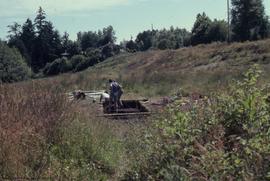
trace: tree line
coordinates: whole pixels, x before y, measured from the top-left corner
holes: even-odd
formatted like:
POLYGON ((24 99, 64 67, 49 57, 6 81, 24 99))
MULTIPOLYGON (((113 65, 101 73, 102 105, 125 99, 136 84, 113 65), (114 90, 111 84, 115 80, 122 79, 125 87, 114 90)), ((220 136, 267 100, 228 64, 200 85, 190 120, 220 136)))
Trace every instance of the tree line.
POLYGON ((265 14, 265 10, 263 5, 262 0, 231 0, 232 5, 231 12, 231 18, 230 27, 228 27, 228 22, 224 20, 216 20, 218 19, 211 20, 204 12, 197 15, 196 20, 190 32, 185 29, 174 28, 172 27, 168 30, 165 29, 161 30, 148 30, 138 34, 135 40, 131 40, 122 42, 122 46, 124 46, 127 50, 132 52, 137 51, 144 51, 150 49, 175 49, 186 46, 192 46, 200 44, 205 44, 213 42, 235 41, 239 41, 241 42, 249 40, 250 41, 264 39, 270 37, 270 26, 269 17, 265 14))
MULTIPOLYGON (((32 72, 32 76, 48 76, 71 71, 75 72, 83 70, 123 51, 133 52, 140 51, 146 51, 150 49, 175 49, 188 46, 193 46, 199 44, 205 44, 218 41, 223 42, 227 40, 234 41, 258 40, 270 37, 270 27, 269 18, 265 13, 262 0, 231 0, 232 5, 231 12, 230 33, 228 31, 228 23, 224 20, 210 19, 204 12, 197 15, 196 20, 191 31, 184 29, 172 27, 168 29, 154 30, 156 29, 146 30, 138 34, 134 40, 122 41, 118 46, 116 40, 115 32, 112 26, 109 26, 97 31, 77 32, 77 40, 74 41, 69 39, 69 34, 66 32, 61 36, 59 32, 54 26, 52 22, 47 20, 46 14, 42 8, 40 7, 34 20, 28 19, 21 25, 16 22, 9 26, 8 39, 6 43, 2 43, 2 49, 15 48, 20 52, 28 67, 30 67, 32 72), (232 36, 228 37, 228 33, 232 36)), ((5 80, 1 74, 1 82, 11 82, 11 79, 5 80)), ((7 52, 0 50, 0 53, 7 52)), ((15 49, 8 52, 16 51, 15 49)))
POLYGON ((115 43, 116 39, 114 30, 112 26, 109 26, 97 32, 87 31, 89 32, 78 32, 76 41, 69 40, 69 34, 65 31, 62 37, 58 30, 54 28, 53 23, 47 20, 45 11, 40 7, 34 20, 29 19, 22 25, 15 23, 9 26, 7 46, 17 48, 26 61, 27 65, 31 68, 34 73, 42 73, 46 75, 51 75, 69 71, 78 71, 105 59, 119 52, 119 48, 115 43))

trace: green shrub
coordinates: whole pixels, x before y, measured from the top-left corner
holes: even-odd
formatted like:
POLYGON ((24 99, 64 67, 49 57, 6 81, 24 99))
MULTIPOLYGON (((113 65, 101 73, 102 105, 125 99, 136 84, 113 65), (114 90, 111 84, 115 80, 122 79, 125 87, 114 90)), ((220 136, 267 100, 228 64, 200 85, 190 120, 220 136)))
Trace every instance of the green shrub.
POLYGON ((87 68, 96 64, 99 62, 99 61, 100 60, 95 57, 88 57, 85 59, 77 65, 73 71, 76 72, 77 72, 87 69, 87 68))
MULTIPOLYGON (((78 72, 86 69, 89 67, 94 65, 100 62, 102 58, 101 51, 99 49, 95 49, 89 48, 86 50, 86 54, 87 56, 83 59, 79 61, 78 62, 74 67, 73 70, 74 72, 78 72)), ((78 60, 78 57, 77 58, 78 60)))
POLYGON ((120 47, 116 45, 110 43, 106 44, 105 46, 103 46, 101 51, 102 55, 102 59, 106 59, 115 55, 119 54, 120 52, 120 47))
POLYGON ((154 146, 156 151, 147 159, 146 163, 142 163, 139 167, 136 167, 125 175, 124 180, 228 180, 245 180, 249 179, 254 180, 265 180, 270 179, 270 108, 268 99, 267 88, 258 87, 258 80, 260 72, 257 66, 255 66, 247 72, 243 81, 235 84, 226 92, 192 104, 191 109, 183 111, 181 111, 181 101, 177 102, 170 106, 165 118, 157 123, 157 127, 160 131, 158 140, 149 144, 154 146))
POLYGON ((76 66, 85 60, 85 56, 81 55, 76 55, 72 57, 71 56, 70 63, 73 71, 76 67, 76 66))
POLYGON ((15 49, 14 48, 10 48, 5 44, 1 42, 0 43, 0 82, 5 82, 9 83, 13 82, 20 81, 28 79, 31 75, 31 71, 29 67, 27 65, 25 61, 22 57, 20 53, 15 49))
POLYGON ((67 58, 61 58, 57 59, 52 62, 47 64, 44 69, 43 71, 44 75, 56 75, 62 73, 67 72, 71 70, 71 65, 68 61, 67 58))
POLYGON ((102 58, 101 50, 100 49, 88 48, 86 51, 86 56, 91 58, 95 58, 99 60, 100 59, 102 58))

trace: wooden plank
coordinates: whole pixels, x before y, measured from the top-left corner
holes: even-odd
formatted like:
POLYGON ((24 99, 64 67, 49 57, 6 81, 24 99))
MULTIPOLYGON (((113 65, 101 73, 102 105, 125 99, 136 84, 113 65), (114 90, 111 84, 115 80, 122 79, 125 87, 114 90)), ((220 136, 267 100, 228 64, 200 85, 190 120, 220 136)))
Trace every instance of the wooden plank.
POLYGON ((142 113, 121 113, 107 114, 102 115, 105 117, 117 117, 132 116, 146 116, 151 115, 151 112, 142 112, 144 113, 140 112, 142 113))
POLYGON ((115 113, 138 113, 142 112, 138 109, 134 108, 121 108, 117 109, 117 112, 115 113))

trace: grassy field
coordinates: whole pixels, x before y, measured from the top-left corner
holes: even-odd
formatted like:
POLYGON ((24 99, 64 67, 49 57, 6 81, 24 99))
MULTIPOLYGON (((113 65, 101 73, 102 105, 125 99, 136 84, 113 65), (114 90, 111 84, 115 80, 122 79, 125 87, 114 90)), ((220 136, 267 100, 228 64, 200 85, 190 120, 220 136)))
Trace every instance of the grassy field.
POLYGON ((66 88, 71 90, 78 89, 104 89, 109 78, 115 79, 119 81, 127 92, 150 97, 158 95, 168 95, 178 91, 179 88, 189 92, 200 92, 204 94, 225 87, 234 78, 241 78, 243 72, 245 72, 249 67, 255 63, 260 64, 262 69, 266 72, 263 79, 267 82, 269 79, 267 73, 270 68, 270 40, 253 42, 235 43, 229 45, 225 43, 215 43, 208 45, 203 45, 175 50, 155 50, 130 54, 131 53, 124 53, 109 59, 83 72, 75 74, 67 74, 60 76, 47 79, 44 81, 54 81, 66 88))
MULTIPOLYGON (((191 142, 187 143, 163 134, 164 130, 180 126, 169 122, 159 122, 160 119, 164 120, 168 119, 182 124, 181 120, 189 120, 194 129, 199 129, 194 121, 199 121, 200 125, 206 124, 207 116, 205 110, 197 113, 197 117, 187 117, 180 115, 174 116, 166 111, 161 115, 156 115, 146 120, 137 120, 115 121, 93 116, 97 113, 91 107, 91 103, 83 102, 68 102, 65 93, 76 89, 87 90, 93 90, 106 89, 108 78, 116 79, 123 85, 125 93, 124 98, 135 98, 146 97, 154 99, 161 96, 170 96, 180 91, 184 95, 195 93, 207 95, 218 92, 226 92, 233 79, 243 80, 243 74, 255 63, 259 65, 263 72, 259 85, 263 85, 270 82, 269 76, 270 62, 270 40, 263 41, 227 44, 217 43, 174 50, 154 50, 146 52, 140 52, 132 54, 124 53, 109 59, 85 71, 74 74, 64 74, 59 76, 7 85, 0 85, 0 177, 8 179, 18 177, 24 177, 38 179, 45 177, 54 180, 67 180, 71 179, 88 180, 166 180, 156 176, 158 168, 169 171, 167 180, 171 180, 170 174, 175 174, 178 168, 164 168, 159 165, 167 159, 166 155, 174 154, 178 161, 190 162, 190 159, 176 157, 180 155, 174 148, 184 149, 183 144, 191 150, 191 142), (151 163, 158 167, 152 171, 151 163), (175 147, 163 147, 170 144, 175 147), (205 116, 199 117, 200 113, 205 116), (182 146, 177 145, 178 141, 182 146)), ((202 161, 201 154, 191 154, 187 151, 183 155, 188 153, 192 156, 197 156, 200 161, 195 161, 188 167, 181 165, 188 172, 195 171, 197 177, 203 179, 211 179, 207 175, 215 172, 215 164, 208 168, 207 162, 202 161), (197 167, 204 168, 201 172, 197 167)), ((200 138, 196 145, 208 150, 206 156, 213 157, 218 160, 218 154, 224 157, 223 162, 227 164, 223 147, 216 152, 207 147, 208 142, 199 134, 192 132, 191 136, 200 138)), ((228 177, 218 175, 214 178, 232 179, 245 177, 236 177, 227 170, 228 177)), ((214 127, 202 127, 208 130, 216 128, 224 131, 221 122, 215 122, 214 127)), ((220 163, 220 171, 228 169, 220 163)), ((268 157, 269 151, 265 147, 264 154, 268 157)), ((179 162, 167 166, 179 166, 179 162)), ((182 125, 185 129, 191 129, 185 125, 182 125)), ((223 141, 223 137, 219 135, 219 139, 223 141)), ((234 171, 238 168, 229 168, 234 171)), ((215 111, 210 115, 216 115, 215 111)), ((218 117, 212 117, 213 121, 218 117)), ((257 152, 261 157, 261 152, 257 152)))

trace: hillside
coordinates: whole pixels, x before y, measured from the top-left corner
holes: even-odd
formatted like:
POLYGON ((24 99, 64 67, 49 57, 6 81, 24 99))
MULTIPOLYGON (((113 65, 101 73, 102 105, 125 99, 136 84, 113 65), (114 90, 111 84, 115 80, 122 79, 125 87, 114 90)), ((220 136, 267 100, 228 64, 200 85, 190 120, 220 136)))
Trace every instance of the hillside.
POLYGON ((167 95, 180 88, 186 91, 198 92, 205 93, 226 87, 227 83, 234 78, 239 78, 245 70, 255 63, 260 64, 265 73, 263 79, 267 81, 269 78, 268 74, 270 67, 270 40, 253 42, 235 43, 229 45, 225 43, 215 43, 208 45, 203 45, 175 50, 154 50, 145 52, 129 53, 124 53, 109 59, 83 72, 75 74, 66 74, 58 77, 48 78, 55 81, 59 81, 66 87, 70 89, 93 89, 104 88, 108 78, 114 78, 123 84, 124 88, 130 92, 136 93, 147 96, 162 95, 167 95))
POLYGON ((234 78, 242 78, 242 74, 254 63, 258 63, 264 72, 261 83, 269 83, 270 55, 270 40, 256 42, 236 43, 230 45, 220 44, 203 45, 175 50, 139 52, 133 54, 125 53, 109 59, 83 72, 11 84, 0 84, 0 153, 0 180, 22 180, 20 178, 38 180, 42 178, 52 180, 168 180, 249 180, 265 180, 269 178, 270 148, 270 139, 269 105, 264 99, 269 95, 256 86, 257 71, 251 71, 249 78, 233 89, 229 89, 227 85, 234 78), (102 117, 102 108, 99 103, 86 100, 80 101, 70 101, 65 93, 78 89, 86 90, 99 89, 105 89, 109 77, 116 79, 124 86, 124 98, 133 98, 146 97, 158 100, 160 96, 170 95, 181 89, 183 94, 197 92, 210 95, 196 100, 189 101, 187 97, 179 97, 170 106, 169 110, 163 105, 159 105, 160 112, 156 112, 146 119, 137 118, 112 120, 102 117), (209 94, 218 91, 218 96, 209 94))

